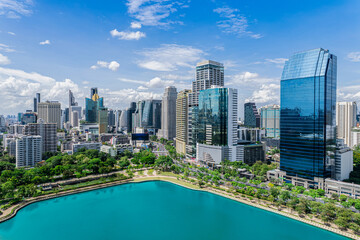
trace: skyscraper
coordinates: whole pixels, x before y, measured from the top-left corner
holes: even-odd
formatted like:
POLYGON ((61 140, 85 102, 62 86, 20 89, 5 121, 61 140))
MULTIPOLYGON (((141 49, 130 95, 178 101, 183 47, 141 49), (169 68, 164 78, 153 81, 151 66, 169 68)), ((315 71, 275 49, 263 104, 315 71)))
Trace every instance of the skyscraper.
POLYGON ((199 98, 199 103, 193 129, 196 135, 197 145, 197 160, 209 165, 218 164, 226 159, 232 161, 238 160, 236 148, 237 142, 237 123, 238 103, 237 90, 231 88, 215 87, 200 91, 199 98))
POLYGON ((33 101, 34 107, 33 105, 34 111, 35 112, 39 111, 38 110, 38 103, 40 103, 40 93, 36 93, 36 96, 33 101))
POLYGON ((85 98, 85 106, 86 104, 85 113, 85 119, 87 122, 94 123, 98 121, 98 113, 99 109, 104 107, 103 98, 100 98, 97 92, 97 88, 91 88, 91 94, 92 94, 91 98, 85 98))
POLYGON ((91 98, 96 94, 98 94, 98 89, 96 88, 91 88, 90 93, 90 98, 91 98))
POLYGON ((176 105, 176 149, 177 153, 186 154, 186 146, 188 142, 188 94, 191 93, 191 90, 184 90, 182 91, 181 91, 177 94, 176 105))
POLYGON ((103 108, 99 108, 98 113, 98 121, 97 121, 99 125, 99 134, 103 133, 107 133, 108 131, 108 110, 109 109, 101 107, 103 108))
POLYGON ((280 169, 286 172, 287 178, 298 177, 312 181, 315 185, 317 179, 331 177, 334 173, 334 167, 336 147, 336 124, 335 120, 336 102, 337 58, 327 50, 320 48, 303 52, 295 53, 285 64, 281 80, 281 85, 280 144, 280 169))
POLYGON ((194 132, 192 129, 193 125, 193 121, 196 117, 195 109, 198 105, 198 97, 201 90, 209 89, 212 85, 220 86, 224 86, 224 67, 222 63, 215 62, 215 61, 208 60, 198 63, 196 67, 196 78, 192 85, 192 91, 189 95, 189 99, 188 102, 189 106, 188 113, 188 140, 187 153, 190 155, 195 156, 196 150, 196 139, 193 139, 194 132))
POLYGON ((59 102, 55 101, 45 101, 47 102, 42 102, 38 103, 38 119, 42 119, 47 123, 55 123, 57 124, 57 128, 61 129, 61 105, 59 102))
POLYGON ((250 102, 244 104, 244 125, 247 127, 251 127, 253 128, 260 127, 260 116, 255 104, 256 103, 250 102))
POLYGON ((279 138, 280 136, 280 106, 278 105, 269 105, 267 106, 262 107, 259 109, 260 115, 260 127, 266 130, 265 132, 265 136, 271 138, 279 138))
MULTIPOLYGON (((127 126, 126 129, 127 127, 127 132, 132 132, 132 131, 134 127, 133 117, 133 113, 135 113, 136 109, 136 102, 132 102, 131 101, 130 106, 127 110, 127 114, 125 114, 127 118, 126 122, 127 126)), ((125 121, 124 119, 123 122, 125 121)))
POLYGON ((344 143, 348 146, 352 147, 353 145, 351 139, 351 132, 352 128, 356 127, 356 122, 357 106, 356 102, 337 102, 336 107, 336 116, 337 134, 337 138, 342 139, 344 139, 344 143))
POLYGON ((175 87, 173 86, 169 86, 165 88, 165 92, 164 95, 162 99, 162 109, 161 118, 162 116, 161 125, 161 130, 159 130, 159 136, 164 138, 168 140, 173 140, 176 136, 176 105, 177 91, 175 87))

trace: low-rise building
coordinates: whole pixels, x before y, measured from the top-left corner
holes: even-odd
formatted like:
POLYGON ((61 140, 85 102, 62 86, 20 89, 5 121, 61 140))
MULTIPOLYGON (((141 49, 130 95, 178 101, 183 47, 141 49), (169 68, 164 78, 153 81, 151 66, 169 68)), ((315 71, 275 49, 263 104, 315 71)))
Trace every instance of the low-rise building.
POLYGON ((73 143, 72 146, 72 152, 75 153, 80 149, 85 148, 87 150, 94 149, 100 151, 102 144, 98 142, 76 142, 78 143, 73 143))
POLYGON ((341 181, 349 178, 350 172, 353 171, 353 152, 350 147, 346 146, 344 143, 344 139, 337 139, 337 150, 335 156, 335 179, 337 180, 341 180, 341 181))

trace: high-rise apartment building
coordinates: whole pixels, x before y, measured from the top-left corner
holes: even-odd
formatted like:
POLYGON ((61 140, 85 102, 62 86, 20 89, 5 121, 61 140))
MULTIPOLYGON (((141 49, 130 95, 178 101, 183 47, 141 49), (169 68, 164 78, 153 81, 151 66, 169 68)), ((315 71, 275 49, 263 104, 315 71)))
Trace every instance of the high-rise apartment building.
POLYGON ((168 140, 173 140, 176 136, 176 107, 177 91, 175 87, 173 86, 169 86, 165 88, 165 92, 163 97, 162 100, 161 126, 161 130, 159 130, 159 137, 161 137, 168 140))
POLYGON ((126 121, 127 125, 127 132, 132 132, 132 131, 135 126, 135 122, 133 120, 133 115, 135 112, 137 108, 137 106, 136 102, 132 102, 131 101, 130 106, 127 110, 127 115, 126 113, 127 119, 126 121))
POLYGON ((336 105, 336 118, 337 134, 337 138, 342 139, 344 139, 344 143, 348 146, 352 147, 353 145, 351 141, 351 132, 352 128, 356 127, 356 122, 357 106, 356 102, 337 102, 336 105))
POLYGON ((42 160, 42 140, 41 136, 21 136, 16 139, 16 167, 31 167, 36 166, 34 165, 42 160))
POLYGON ((71 120, 70 125, 73 127, 78 127, 79 125, 79 112, 77 111, 72 111, 71 114, 71 120))
POLYGON ((23 134, 26 135, 37 136, 41 136, 42 138, 42 151, 45 152, 56 152, 57 150, 57 125, 54 123, 46 123, 42 120, 38 120, 38 123, 33 123, 25 125, 23 129, 23 134))
POLYGON ((314 181, 313 184, 317 184, 316 180, 323 179, 332 176, 334 166, 336 147, 336 118, 335 118, 336 106, 337 57, 326 50, 320 48, 303 52, 295 53, 285 64, 281 80, 281 86, 280 143, 280 169, 286 172, 287 178, 297 179, 297 177, 314 181))
POLYGON ((251 102, 249 102, 244 104, 244 125, 247 127, 257 128, 260 127, 260 115, 256 107, 255 103, 251 102))
POLYGON ((260 115, 260 127, 264 129, 265 129, 265 136, 269 138, 279 138, 280 136, 280 106, 278 105, 269 105, 267 106, 262 107, 259 109, 260 115))
POLYGON ((196 152, 196 139, 193 139, 194 132, 192 129, 194 124, 196 124, 192 120, 196 118, 196 114, 195 109, 198 105, 199 97, 199 92, 202 90, 208 89, 212 86, 224 86, 224 67, 222 63, 214 62, 216 61, 206 60, 208 61, 199 62, 196 66, 196 78, 192 85, 192 91, 189 95, 188 104, 189 104, 188 115, 188 139, 187 154, 192 155, 190 156, 195 156, 196 152))
POLYGON ((197 159, 200 161, 210 165, 218 164, 226 159, 232 161, 236 161, 237 159, 236 149, 237 143, 237 130, 238 104, 237 89, 218 87, 213 86, 212 88, 200 91, 196 117, 194 121, 193 129, 196 135, 195 137, 197 144, 197 159))
POLYGON ((186 146, 188 142, 188 94, 191 93, 191 90, 184 90, 182 91, 181 91, 177 94, 176 105, 176 149, 177 153, 184 154, 185 156, 186 152, 186 146))
POLYGON ((42 119, 47 123, 55 123, 57 124, 57 128, 61 129, 61 105, 59 102, 53 101, 45 101, 47 102, 42 102, 38 103, 38 119, 42 119))

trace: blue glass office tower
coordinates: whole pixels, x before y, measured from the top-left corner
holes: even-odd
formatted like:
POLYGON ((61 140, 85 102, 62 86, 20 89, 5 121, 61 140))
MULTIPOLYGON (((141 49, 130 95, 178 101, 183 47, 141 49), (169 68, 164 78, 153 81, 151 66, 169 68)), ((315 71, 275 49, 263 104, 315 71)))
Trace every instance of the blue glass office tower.
POLYGON ((281 80, 281 103, 280 126, 280 169, 286 172, 286 176, 294 176, 313 180, 317 180, 314 178, 324 178, 331 177, 335 155, 336 137, 336 122, 335 124, 336 100, 337 62, 337 58, 327 50, 321 49, 315 49, 309 51, 301 52, 294 54, 285 64, 281 80))

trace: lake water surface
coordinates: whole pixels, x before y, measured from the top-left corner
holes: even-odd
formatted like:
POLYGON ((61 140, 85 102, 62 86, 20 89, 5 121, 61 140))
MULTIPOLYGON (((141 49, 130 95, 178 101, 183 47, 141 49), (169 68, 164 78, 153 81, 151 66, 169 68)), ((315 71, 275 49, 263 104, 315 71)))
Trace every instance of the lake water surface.
POLYGON ((154 181, 141 183, 131 183, 35 203, 26 207, 18 212, 17 216, 10 220, 0 224, 0 240, 100 240, 186 240, 258 240, 323 240, 338 240, 346 238, 324 230, 269 212, 209 193, 190 190, 167 182, 154 181))

